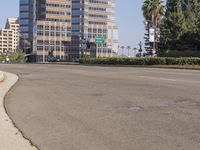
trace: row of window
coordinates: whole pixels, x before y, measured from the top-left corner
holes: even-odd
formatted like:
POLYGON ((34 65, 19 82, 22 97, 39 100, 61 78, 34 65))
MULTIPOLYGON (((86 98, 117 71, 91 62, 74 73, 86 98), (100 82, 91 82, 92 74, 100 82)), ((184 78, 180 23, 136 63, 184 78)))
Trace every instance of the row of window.
POLYGON ((63 19, 49 18, 44 19, 47 21, 60 22, 71 22, 71 20, 69 19, 63 19))
POLYGON ((52 30, 61 31, 65 31, 68 30, 66 31, 71 30, 71 27, 57 26, 48 26, 38 25, 37 28, 39 30, 52 30))
POLYGON ((15 36, 12 34, 4 34, 2 35, 1 33, 1 36, 6 36, 4 37, 9 36, 15 36))
POLYGON ((106 11, 106 8, 101 8, 93 7, 89 7, 89 10, 102 11, 106 11))
POLYGON ((70 5, 60 4, 47 3, 46 6, 49 7, 54 7, 67 8, 71 8, 71 6, 70 5))
POLYGON ((107 25, 107 22, 100 22, 92 21, 87 22, 90 24, 103 25, 107 25))
POLYGON ((108 18, 108 16, 106 15, 101 15, 93 14, 89 14, 89 17, 100 18, 108 18))
POLYGON ((90 3, 102 4, 106 4, 107 6, 108 2, 107 1, 99 0, 89 0, 90 3))
MULTIPOLYGON (((0 42, 1 41, 7 42, 8 40, 12 41, 14 39, 10 38, 7 38, 3 37, 5 38, 0 38, 0 42), (5 40, 7 41, 4 41, 5 40)), ((15 38, 15 40, 16 40, 16 39, 15 38)))
POLYGON ((11 41, 2 41, 1 43, 5 44, 9 43, 10 44, 14 42, 11 41))
POLYGON ((37 50, 41 50, 50 51, 55 51, 53 50, 61 51, 59 50, 64 51, 65 47, 60 47, 56 46, 56 48, 53 46, 43 46, 45 47, 41 46, 37 46, 37 50))
POLYGON ((93 28, 95 29, 90 28, 89 27, 88 32, 93 33, 107 33, 107 29, 97 29, 93 28))
POLYGON ((62 44, 61 43, 60 41, 55 41, 43 40, 45 41, 41 40, 37 40, 37 44, 40 45, 55 45, 53 44, 58 45, 62 44))
POLYGON ((68 16, 66 15, 70 16, 72 14, 70 12, 62 11, 48 11, 45 13, 50 14, 59 15, 63 15, 68 16))
POLYGON ((0 45, 0 47, 13 47, 13 45, 0 45))
POLYGON ((37 35, 40 36, 58 36, 67 37, 65 36, 70 37, 71 37, 71 34, 64 32, 54 32, 44 31, 46 32, 41 31, 37 31, 37 35))

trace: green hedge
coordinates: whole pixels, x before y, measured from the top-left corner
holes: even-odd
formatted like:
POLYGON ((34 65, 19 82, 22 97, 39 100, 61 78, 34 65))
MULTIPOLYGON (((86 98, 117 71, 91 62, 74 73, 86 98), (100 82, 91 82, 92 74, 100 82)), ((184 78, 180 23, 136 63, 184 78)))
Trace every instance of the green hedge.
POLYGON ((0 62, 3 62, 4 61, 6 57, 5 56, 1 51, 0 54, 0 62))
POLYGON ((24 53, 20 52, 15 52, 17 53, 12 53, 12 55, 10 57, 10 62, 13 63, 25 63, 26 62, 26 58, 24 53))
POLYGON ((200 50, 196 51, 177 51, 173 50, 175 51, 168 51, 161 55, 163 57, 200 57, 200 50))
POLYGON ((196 58, 188 57, 181 58, 167 57, 144 57, 140 58, 84 58, 80 59, 80 63, 83 64, 99 64, 116 65, 200 65, 200 58, 194 57, 196 58))
POLYGON ((0 63, 21 63, 25 63, 26 62, 26 58, 25 53, 21 52, 22 51, 19 51, 15 52, 10 52, 9 55, 6 56, 6 53, 2 53, 1 51, 0 55, 0 63), (6 57, 10 58, 9 59, 9 61, 8 62, 6 61, 6 57))

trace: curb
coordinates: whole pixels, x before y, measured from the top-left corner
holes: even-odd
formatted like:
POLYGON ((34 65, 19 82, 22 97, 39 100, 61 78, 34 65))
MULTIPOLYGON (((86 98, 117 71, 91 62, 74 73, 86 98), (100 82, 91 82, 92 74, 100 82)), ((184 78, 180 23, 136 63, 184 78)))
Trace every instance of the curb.
POLYGON ((7 114, 4 105, 4 98, 8 92, 18 80, 18 76, 17 76, 13 74, 4 72, 0 72, 0 78, 1 76, 3 80, 0 80, 3 82, 0 82, 0 136, 1 138, 0 143, 1 147, 0 149, 7 150, 39 150, 34 146, 32 145, 31 141, 30 141, 24 137, 20 130, 16 128, 14 124, 7 114))
POLYGON ((200 67, 198 68, 187 66, 179 66, 167 65, 169 66, 165 65, 166 66, 158 65, 120 65, 104 64, 79 64, 82 66, 89 66, 94 67, 92 66, 101 67, 119 67, 126 68, 124 67, 133 68, 151 68, 166 69, 172 69, 187 70, 198 70, 199 72, 200 68, 200 67))
POLYGON ((3 82, 4 78, 4 74, 1 70, 0 72, 0 82, 3 82))

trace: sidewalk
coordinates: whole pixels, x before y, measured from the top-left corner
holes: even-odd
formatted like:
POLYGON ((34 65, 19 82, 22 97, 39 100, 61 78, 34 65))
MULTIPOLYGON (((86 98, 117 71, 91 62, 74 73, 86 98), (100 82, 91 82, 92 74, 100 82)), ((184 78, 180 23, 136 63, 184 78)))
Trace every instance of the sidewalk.
POLYGON ((5 111, 4 104, 4 98, 6 94, 13 85, 17 82, 18 78, 16 75, 8 73, 4 73, 0 71, 0 146, 2 150, 37 150, 37 148, 36 147, 31 145, 30 141, 29 141, 23 137, 19 130, 15 127, 14 126, 12 122, 8 116, 5 111))

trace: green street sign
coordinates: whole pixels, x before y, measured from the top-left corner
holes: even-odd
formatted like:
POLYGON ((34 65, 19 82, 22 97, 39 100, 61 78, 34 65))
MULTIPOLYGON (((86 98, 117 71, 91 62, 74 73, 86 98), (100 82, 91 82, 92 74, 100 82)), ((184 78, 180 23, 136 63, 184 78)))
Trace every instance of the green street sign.
POLYGON ((102 36, 97 36, 95 39, 95 43, 98 44, 104 44, 105 42, 105 38, 102 36))

